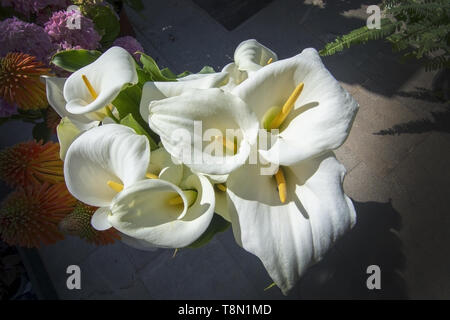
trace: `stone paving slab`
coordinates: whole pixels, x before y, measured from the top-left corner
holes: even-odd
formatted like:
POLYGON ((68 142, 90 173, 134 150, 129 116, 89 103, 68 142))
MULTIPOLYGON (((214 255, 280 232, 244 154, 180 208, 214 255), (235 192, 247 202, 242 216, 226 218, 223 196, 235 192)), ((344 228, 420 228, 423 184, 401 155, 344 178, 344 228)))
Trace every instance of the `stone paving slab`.
MULTIPOLYGON (((66 299, 118 299, 122 298, 173 299, 227 299, 256 298, 261 299, 340 298, 450 298, 450 259, 446 254, 450 240, 448 208, 450 136, 440 117, 448 113, 448 106, 432 100, 417 97, 418 88, 429 89, 434 74, 425 72, 416 62, 401 64, 388 45, 381 42, 373 42, 324 59, 324 64, 361 105, 349 138, 335 154, 348 170, 343 188, 354 201, 358 216, 358 223, 329 253, 324 260, 311 269, 289 296, 284 297, 277 288, 262 291, 271 281, 258 259, 235 245, 231 229, 219 235, 206 247, 196 250, 180 250, 174 259, 171 250, 139 251, 120 244, 95 248, 73 237, 55 245, 42 248, 40 252, 60 297, 66 299), (83 291, 69 291, 65 286, 65 266, 78 263, 83 271, 83 291), (382 271, 382 291, 368 291, 365 284, 367 278, 366 269, 369 264, 379 264, 382 271), (425 126, 407 126, 398 132, 396 125, 412 123, 428 119, 432 123, 425 126), (374 134, 394 128, 390 134, 374 134)), ((364 24, 366 1, 321 1, 327 4, 322 8, 319 1, 276 0, 230 32, 191 1, 163 0, 151 2, 141 14, 128 11, 139 41, 143 44, 146 52, 158 60, 159 64, 179 72, 186 70, 198 71, 206 64, 219 70, 232 59, 234 49, 241 40, 255 38, 278 53, 280 58, 286 58, 309 46, 320 48, 334 37, 364 24)), ((25 140, 31 136, 29 126, 2 125, 2 146, 25 140)))

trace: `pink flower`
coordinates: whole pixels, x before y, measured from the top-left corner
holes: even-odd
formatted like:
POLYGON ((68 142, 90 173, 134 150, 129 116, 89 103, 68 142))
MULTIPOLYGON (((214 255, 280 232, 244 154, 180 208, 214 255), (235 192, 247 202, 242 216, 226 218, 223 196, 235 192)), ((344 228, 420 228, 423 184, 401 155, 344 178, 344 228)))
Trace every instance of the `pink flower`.
POLYGON ((101 37, 95 29, 94 24, 92 20, 84 16, 79 11, 74 10, 70 11, 60 11, 54 12, 50 19, 45 24, 44 29, 50 37, 53 43, 57 46, 59 50, 76 49, 85 49, 92 50, 98 48, 101 37), (67 27, 67 21, 77 21, 81 22, 79 23, 80 29, 67 27))
POLYGON ((113 44, 113 46, 118 46, 123 48, 129 52, 131 54, 139 61, 140 57, 140 54, 136 54, 137 51, 144 52, 144 50, 141 44, 134 38, 130 36, 125 36, 116 39, 113 44))
POLYGON ((51 7, 53 9, 61 9, 66 7, 70 5, 70 1, 66 0, 1 0, 1 5, 4 7, 12 7, 16 11, 28 17, 32 14, 38 14, 42 10, 47 7, 51 7))

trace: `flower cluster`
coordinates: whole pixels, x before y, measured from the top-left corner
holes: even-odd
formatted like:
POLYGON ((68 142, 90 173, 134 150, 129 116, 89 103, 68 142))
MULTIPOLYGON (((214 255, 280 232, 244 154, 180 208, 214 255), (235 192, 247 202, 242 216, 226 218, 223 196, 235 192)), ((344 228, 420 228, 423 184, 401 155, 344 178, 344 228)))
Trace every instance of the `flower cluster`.
POLYGON ((4 7, 12 7, 16 11, 22 14, 27 17, 29 17, 33 14, 38 14, 44 9, 48 7, 52 9, 59 9, 67 7, 71 2, 67 0, 1 0, 1 5, 4 7))
POLYGON ((45 31, 50 37, 52 41, 57 47, 59 50, 78 49, 87 49, 92 50, 98 48, 101 38, 96 30, 92 20, 82 15, 80 11, 74 10, 67 11, 56 11, 44 25, 45 31), (67 22, 78 20, 80 23, 80 28, 71 28, 67 27, 67 22))
POLYGON ((48 62, 52 54, 56 49, 49 36, 42 27, 32 23, 28 23, 20 20, 14 17, 0 21, 0 43, 2 44, 0 47, 0 56, 4 56, 10 52, 20 52, 29 54, 35 56, 39 61, 48 62))
POLYGON ((277 286, 286 294, 307 268, 321 259, 336 240, 355 224, 356 215, 352 202, 345 194, 342 185, 346 169, 336 159, 332 151, 340 146, 349 134, 358 105, 324 66, 316 50, 306 49, 296 56, 282 60, 271 50, 254 40, 246 40, 236 48, 233 62, 224 67, 221 72, 193 74, 176 79, 171 72, 162 73, 147 55, 143 61, 145 69, 138 67, 129 52, 119 46, 109 49, 93 63, 78 70, 66 78, 46 78, 48 102, 62 118, 57 130, 61 149, 60 155, 64 162, 64 178, 70 193, 84 204, 98 208, 92 216, 91 225, 98 230, 117 230, 128 245, 145 250, 155 247, 180 248, 199 245, 205 232, 219 215, 231 223, 237 244, 259 257, 277 286), (134 99, 127 104, 126 98, 140 93, 139 111, 134 99), (152 74, 138 77, 138 70, 152 74), (141 82, 143 78, 162 80, 141 82), (128 94, 115 99, 126 89, 128 94), (159 145, 152 139, 159 136, 159 145))
POLYGON ((136 60, 140 61, 140 54, 136 52, 144 52, 144 50, 142 46, 134 37, 129 36, 125 36, 116 39, 113 44, 113 46, 116 46, 121 47, 128 51, 130 54, 134 56, 136 60))

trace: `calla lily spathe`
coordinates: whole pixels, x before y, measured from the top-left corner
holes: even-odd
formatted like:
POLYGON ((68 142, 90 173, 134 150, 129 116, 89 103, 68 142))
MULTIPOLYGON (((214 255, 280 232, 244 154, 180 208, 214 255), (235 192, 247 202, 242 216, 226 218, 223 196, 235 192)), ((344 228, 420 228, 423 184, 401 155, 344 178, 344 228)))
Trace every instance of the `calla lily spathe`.
POLYGON ((148 120, 150 128, 160 136, 162 144, 170 154, 196 172, 213 175, 226 175, 240 166, 246 161, 251 150, 251 146, 256 142, 258 131, 258 122, 255 115, 241 99, 220 89, 212 88, 203 90, 193 89, 179 96, 151 102, 149 108, 148 120), (209 151, 205 144, 222 149, 224 143, 229 149, 233 149, 231 154, 222 153, 214 154, 214 148, 209 151), (237 131, 236 135, 241 135, 240 141, 226 141, 227 129, 237 131), (211 132, 211 137, 204 136, 211 132))
POLYGON ((63 161, 67 150, 72 142, 83 132, 99 125, 101 121, 92 120, 93 117, 88 114, 80 114, 78 115, 69 113, 66 109, 66 101, 63 95, 63 90, 66 78, 43 76, 46 84, 46 89, 47 99, 50 105, 62 119, 57 127, 57 133, 60 146, 60 157, 63 161))
POLYGON ((113 102, 125 85, 133 85, 137 83, 138 79, 135 60, 126 50, 120 47, 112 47, 105 52, 95 61, 71 74, 65 83, 63 93, 64 97, 67 102, 66 106, 66 110, 73 114, 95 114, 95 112, 99 112, 113 102))
POLYGON ((185 165, 172 163, 171 156, 162 148, 153 151, 147 172, 154 178, 142 180, 123 190, 113 199, 107 211, 100 212, 93 217, 93 224, 102 228, 113 227, 121 232, 125 239, 125 243, 135 248, 143 250, 151 250, 155 247, 172 248, 180 248, 188 246, 200 237, 207 229, 213 216, 215 204, 214 190, 208 179, 202 175, 193 174, 185 165), (181 201, 174 205, 171 201, 177 198, 181 201))
POLYGON ((234 55, 234 62, 227 64, 221 71, 229 75, 228 82, 220 88, 229 91, 244 81, 249 77, 251 77, 253 73, 260 69, 264 66, 273 62, 277 61, 277 54, 254 39, 250 39, 240 43, 235 50, 234 55))
POLYGON ((246 165, 231 173, 227 183, 228 206, 236 242, 246 250, 256 255, 262 262, 276 285, 286 294, 290 291, 309 266, 321 260, 329 248, 331 248, 335 241, 355 224, 356 214, 352 202, 344 193, 342 185, 346 169, 337 161, 332 153, 327 153, 321 156, 287 167, 282 167, 286 180, 287 197, 285 203, 280 203, 276 182, 273 176, 260 174, 260 166, 246 165))
POLYGON ((122 184, 126 188, 138 181, 144 179, 150 159, 150 150, 149 143, 146 137, 135 133, 133 129, 119 124, 106 124, 89 130, 82 134, 72 143, 67 152, 64 164, 64 174, 67 187, 74 197, 87 204, 98 207, 108 207, 117 192, 108 185, 109 181, 122 184))
POLYGON ((339 147, 344 142, 348 135, 358 108, 358 104, 348 92, 341 87, 339 83, 324 66, 316 50, 309 48, 294 57, 272 63, 254 73, 251 79, 246 80, 231 92, 241 98, 257 116, 261 124, 268 111, 275 106, 281 107, 298 85, 303 82, 304 87, 293 108, 279 128, 279 133, 275 142, 269 150, 260 150, 260 154, 269 162, 284 165, 290 165, 339 147))
POLYGON ((148 120, 149 110, 149 106, 151 102, 161 100, 172 97, 178 96, 192 89, 200 89, 217 88, 223 85, 227 80, 228 75, 225 73, 220 73, 202 74, 193 74, 177 79, 177 81, 155 82, 147 82, 144 84, 140 106, 140 113, 144 120, 148 120))

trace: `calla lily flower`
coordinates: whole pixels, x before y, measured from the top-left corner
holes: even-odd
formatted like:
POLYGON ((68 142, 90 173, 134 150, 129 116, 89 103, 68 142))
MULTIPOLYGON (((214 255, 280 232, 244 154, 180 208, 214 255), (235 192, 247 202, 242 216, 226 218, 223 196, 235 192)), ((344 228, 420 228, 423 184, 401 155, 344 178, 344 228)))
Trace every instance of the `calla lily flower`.
POLYGON ((89 130, 82 134, 72 143, 67 152, 64 164, 64 173, 66 185, 73 196, 86 204, 98 207, 108 207, 118 192, 116 186, 120 184, 126 188, 145 178, 150 159, 150 150, 149 143, 146 137, 135 133, 133 129, 119 124, 106 124, 89 130))
POLYGON ((218 73, 202 74, 193 74, 177 79, 177 81, 157 82, 147 82, 144 84, 140 106, 140 112, 143 119, 147 120, 149 115, 149 106, 152 101, 156 101, 172 97, 178 96, 192 89, 199 89, 218 88, 227 82, 228 74, 223 72, 218 73))
POLYGON ((260 69, 264 66, 273 62, 277 61, 277 55, 271 50, 253 39, 249 39, 240 43, 235 50, 234 55, 234 62, 230 63, 223 68, 222 72, 229 74, 229 80, 224 86, 220 87, 226 91, 231 90, 249 77, 251 77, 254 72, 260 69))
POLYGON ((64 160, 66 152, 70 145, 81 133, 99 125, 101 121, 96 121, 94 120, 86 114, 80 114, 78 115, 69 113, 66 109, 66 101, 63 95, 63 90, 66 78, 43 76, 43 78, 46 84, 46 89, 47 99, 50 105, 62 119, 57 127, 57 133, 60 146, 60 158, 64 160))
POLYGON ((258 122, 254 114, 241 99, 220 89, 212 88, 203 90, 193 89, 179 96, 151 102, 149 108, 148 122, 151 129, 160 135, 161 141, 166 150, 175 158, 182 162, 196 172, 213 175, 226 175, 244 163, 249 155, 252 145, 255 144, 258 132, 258 122), (226 136, 232 136, 233 141, 229 140, 226 136), (240 135, 242 139, 233 139, 240 135), (234 132, 227 134, 227 129, 234 132))
POLYGON ((291 165, 336 148, 343 144, 348 135, 358 108, 358 104, 348 92, 342 88, 338 82, 324 66, 316 50, 310 48, 291 58, 272 63, 254 73, 251 78, 245 81, 231 92, 241 98, 258 117, 261 128, 279 130, 276 140, 268 150, 260 150, 260 154, 269 162, 284 165, 291 165))
POLYGON ((197 240, 206 230, 210 223, 214 213, 215 201, 214 190, 208 179, 202 175, 193 174, 187 167, 171 162, 171 156, 162 148, 152 151, 151 159, 146 175, 147 179, 139 181, 117 194, 109 207, 94 214, 92 222, 94 227, 103 229, 113 227, 121 232, 124 237, 124 242, 132 247, 143 250, 151 250, 155 247, 172 248, 180 248, 185 247, 197 240))
POLYGON ((162 179, 151 179, 140 181, 123 191, 115 197, 110 207, 111 212, 108 216, 108 221, 114 228, 136 240, 139 246, 144 247, 182 248, 188 246, 200 237, 206 230, 210 223, 214 213, 215 200, 213 187, 205 176, 192 174, 178 186, 162 179))
POLYGON ((231 173, 227 183, 228 207, 236 242, 243 248, 259 257, 275 284, 286 294, 310 266, 322 259, 324 255, 334 242, 355 224, 356 216, 352 202, 344 193, 342 184, 346 169, 337 161, 332 153, 327 153, 321 156, 304 161, 292 166, 279 168, 284 172, 284 185, 269 175, 260 175, 261 166, 247 164, 231 173), (277 188, 286 191, 282 202, 277 188))
POLYGON ((67 102, 66 106, 66 110, 73 114, 77 114, 98 115, 96 120, 100 120, 105 116, 104 108, 111 108, 110 105, 125 86, 137 84, 138 80, 134 58, 124 49, 120 47, 112 47, 104 53, 95 61, 71 74, 65 83, 63 93, 64 97, 67 102))

